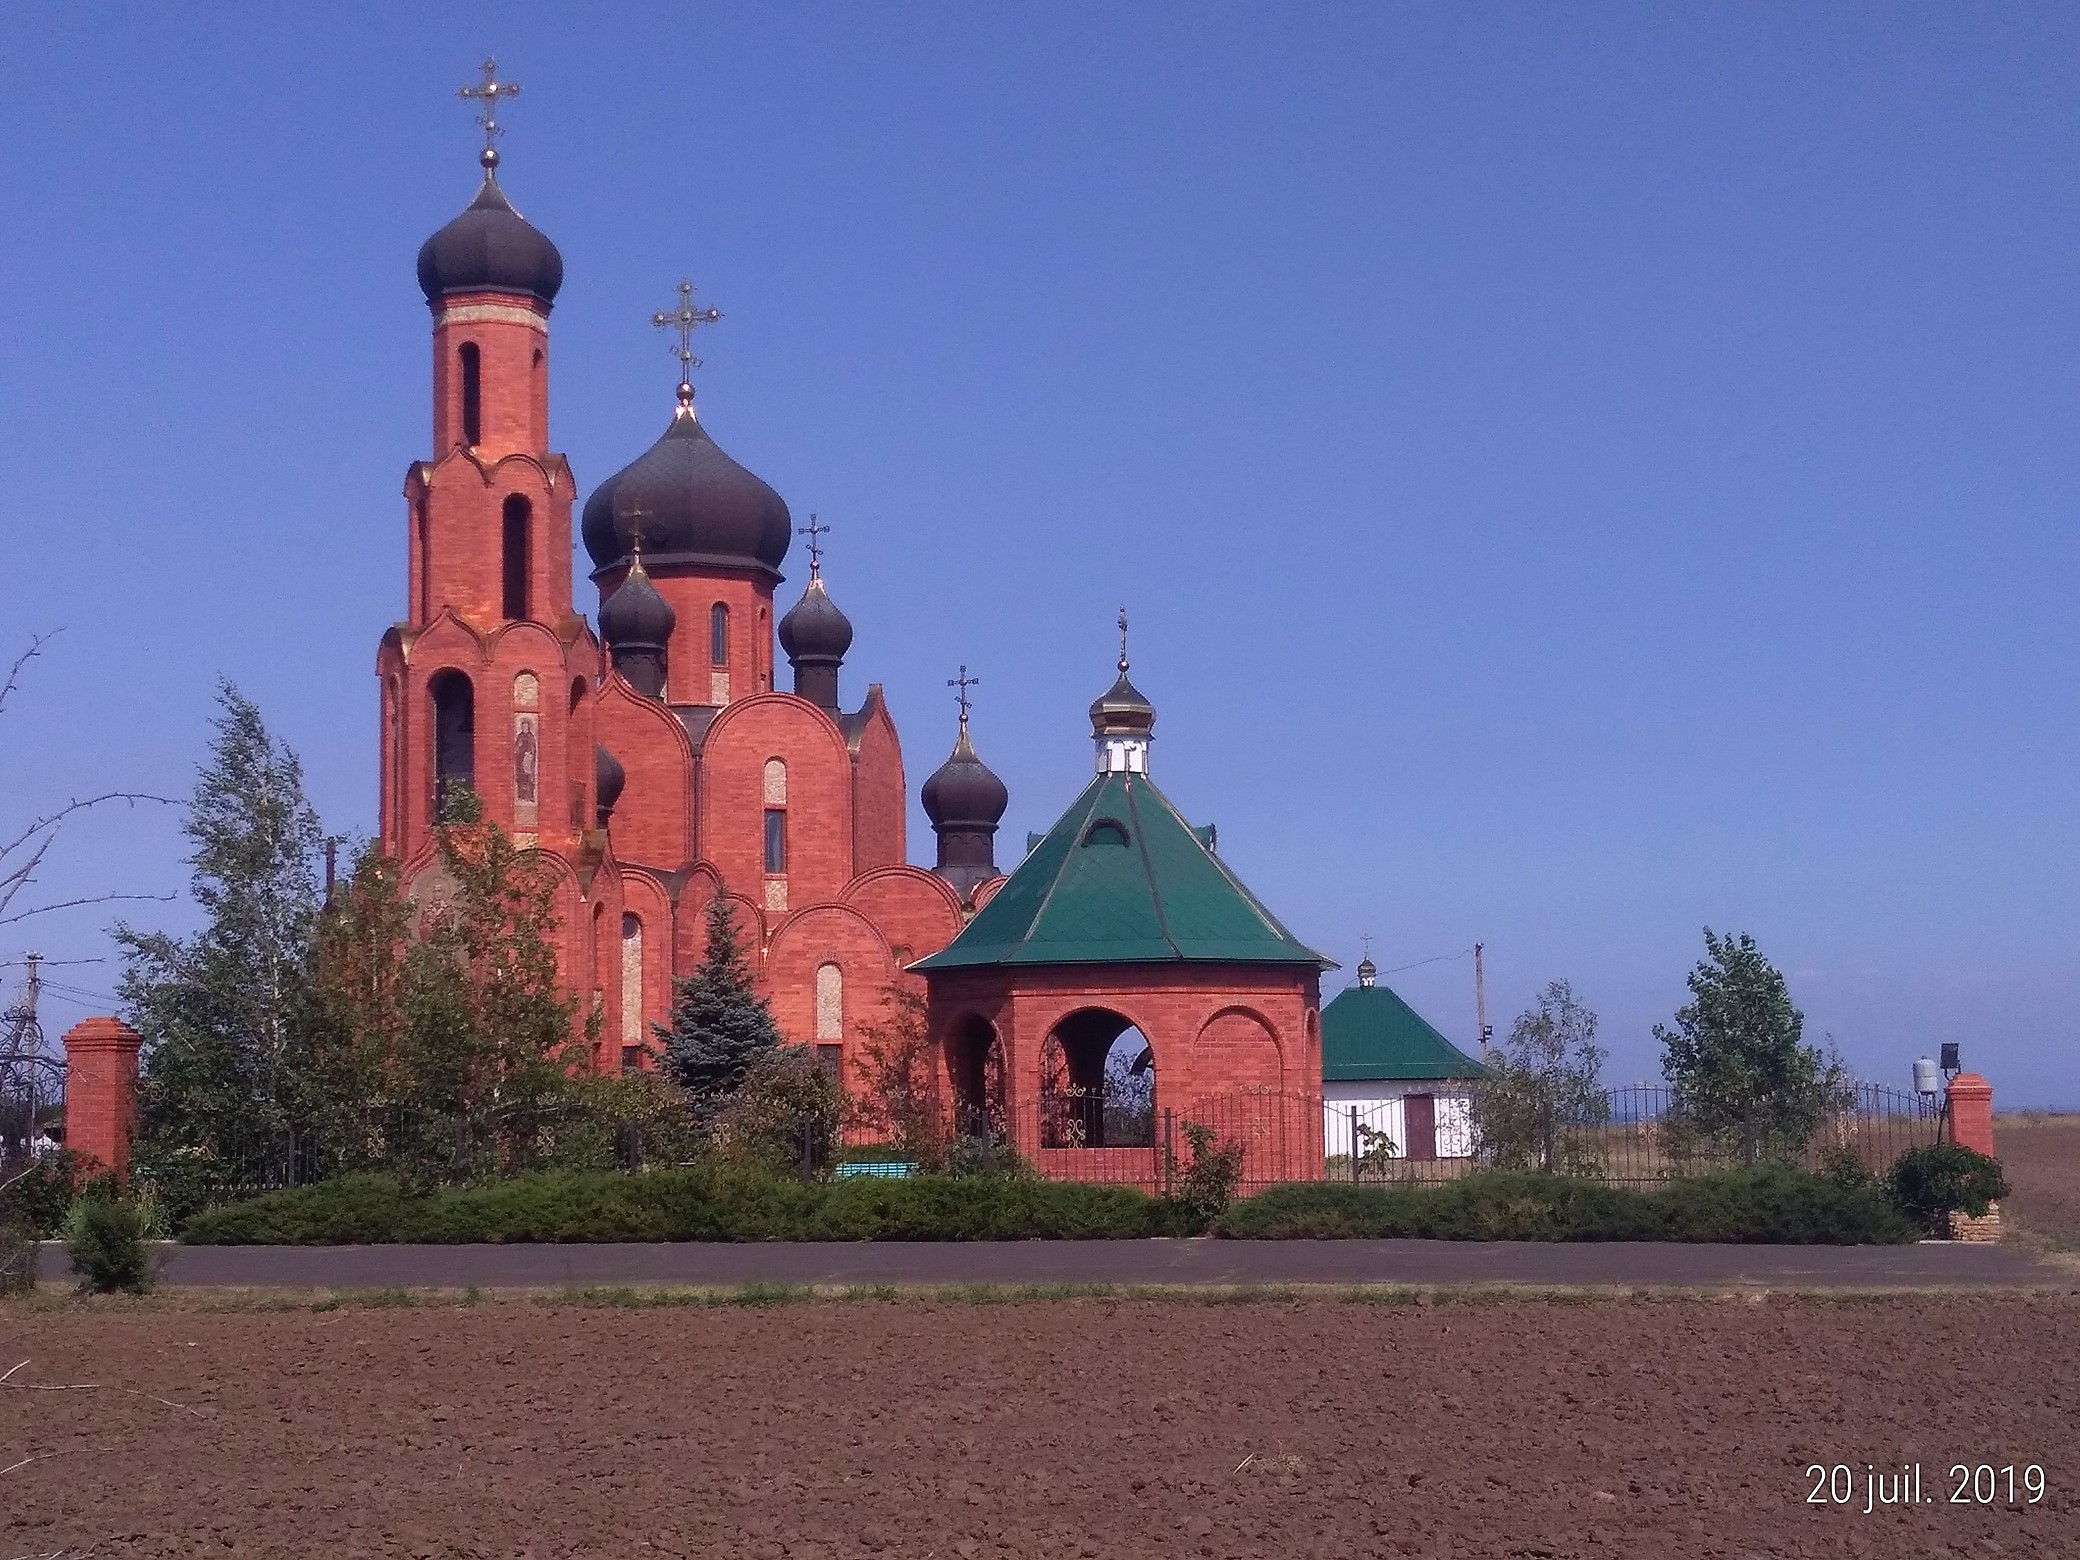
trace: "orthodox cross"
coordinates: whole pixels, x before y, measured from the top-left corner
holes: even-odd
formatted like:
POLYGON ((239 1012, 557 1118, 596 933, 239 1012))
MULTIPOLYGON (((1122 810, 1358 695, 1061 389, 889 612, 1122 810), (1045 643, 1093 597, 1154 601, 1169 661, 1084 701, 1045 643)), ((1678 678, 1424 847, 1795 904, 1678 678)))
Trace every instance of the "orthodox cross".
POLYGON ((497 122, 496 111, 498 102, 518 95, 521 89, 518 83, 497 81, 495 58, 487 57, 480 68, 484 79, 480 85, 459 87, 458 95, 465 100, 482 102, 482 109, 475 121, 485 131, 485 148, 479 159, 487 172, 494 170, 499 160, 495 145, 495 139, 504 132, 497 122))
POLYGON ((959 669, 958 678, 947 680, 947 686, 957 687, 957 701, 959 708, 961 729, 964 734, 968 724, 971 702, 967 692, 970 687, 979 686, 980 679, 969 675, 964 663, 959 669))
POLYGON ((832 528, 819 524, 816 514, 812 513, 810 525, 798 529, 798 533, 807 536, 812 580, 820 577, 821 546, 819 540, 820 535, 829 533, 832 528))
POLYGON ((1369 961, 1370 955, 1370 945, 1373 939, 1373 935, 1369 933, 1361 934, 1361 942, 1363 946, 1363 957, 1369 961))
POLYGON ((676 310, 654 312, 651 321, 654 327, 676 330, 679 340, 673 354, 681 363, 680 403, 688 406, 692 400, 691 371, 703 365, 691 348, 692 334, 698 326, 715 324, 723 315, 716 308, 696 309, 693 304, 694 285, 683 278, 677 289, 679 300, 676 310))
POLYGON ((1118 668, 1123 675, 1128 669, 1127 643, 1128 619, 1126 607, 1122 605, 1119 610, 1117 622, 1120 639, 1120 654, 1118 668))

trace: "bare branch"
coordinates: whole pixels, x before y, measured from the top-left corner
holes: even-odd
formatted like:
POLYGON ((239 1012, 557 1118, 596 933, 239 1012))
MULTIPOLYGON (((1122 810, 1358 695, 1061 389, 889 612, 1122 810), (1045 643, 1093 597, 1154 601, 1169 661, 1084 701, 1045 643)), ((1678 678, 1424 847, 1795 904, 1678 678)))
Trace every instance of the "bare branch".
POLYGON ((178 799, 147 793, 112 791, 89 797, 72 799, 51 814, 37 819, 23 828, 17 836, 0 844, 0 860, 19 849, 39 832, 61 823, 73 813, 115 801, 122 801, 133 806, 141 801, 167 805, 180 805, 178 799))
POLYGON ((174 893, 153 894, 108 893, 51 903, 20 912, 0 917, 0 926, 4 926, 36 916, 58 910, 88 905, 130 901, 171 902, 177 897, 174 893))
POLYGON ((49 634, 32 635, 28 648, 18 655, 10 667, 4 685, 0 685, 0 711, 4 711, 8 700, 17 690, 21 672, 28 662, 40 655, 43 646, 57 633, 62 632, 62 628, 49 634))

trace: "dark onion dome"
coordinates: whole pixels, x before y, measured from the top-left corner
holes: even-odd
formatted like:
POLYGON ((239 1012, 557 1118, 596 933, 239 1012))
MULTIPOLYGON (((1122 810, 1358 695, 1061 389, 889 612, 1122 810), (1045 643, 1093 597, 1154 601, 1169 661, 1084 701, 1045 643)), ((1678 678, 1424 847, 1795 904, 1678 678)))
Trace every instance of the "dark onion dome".
POLYGON ((417 259, 418 281, 428 302, 437 309, 446 295, 473 292, 525 293, 551 305, 563 281, 563 259, 554 244, 512 208, 493 175, 488 172, 481 189, 467 208, 425 242, 417 259))
POLYGON ((1154 707, 1128 680, 1126 660, 1123 656, 1119 663, 1117 680, 1110 689, 1090 706, 1090 716, 1094 733, 1100 737, 1109 735, 1147 737, 1152 731, 1156 713, 1154 707))
POLYGON ((597 827, 604 830, 625 786, 626 775, 622 765, 604 745, 595 745, 595 804, 597 827))
POLYGON ((668 644, 676 622, 675 610, 654 587, 639 553, 619 587, 600 609, 599 620, 601 635, 610 648, 662 648, 668 644))
POLYGON ((597 573, 619 565, 628 553, 628 536, 615 524, 616 513, 642 516, 642 549, 651 566, 719 566, 762 570, 776 576, 794 534, 788 505, 772 487, 731 458, 710 437, 693 412, 689 398, 685 398, 666 431, 646 453, 599 485, 584 506, 580 533, 597 573))
POLYGON ((791 663, 822 661, 841 661, 853 642, 854 630, 849 620, 831 599, 820 575, 811 579, 799 601, 783 615, 778 624, 778 636, 781 646, 791 663))
POLYGON ((979 759, 964 721, 951 756, 923 783, 920 801, 935 830, 995 829, 1008 805, 1008 791, 1004 783, 979 759))

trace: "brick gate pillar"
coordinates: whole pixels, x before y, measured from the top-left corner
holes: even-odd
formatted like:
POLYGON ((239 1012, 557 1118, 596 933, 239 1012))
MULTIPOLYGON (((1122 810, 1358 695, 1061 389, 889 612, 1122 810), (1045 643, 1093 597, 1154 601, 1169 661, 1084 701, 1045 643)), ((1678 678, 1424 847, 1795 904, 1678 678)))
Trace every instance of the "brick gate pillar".
MULTIPOLYGON (((1982 1075, 1961 1072, 1949 1082, 1947 1097, 1947 1109, 1951 1141, 1992 1157, 1995 1152, 1991 1085, 1982 1075)), ((1951 1234, 1956 1239, 1971 1241, 1995 1241, 2001 1237, 2000 1206, 1995 1202, 1984 1217, 1974 1218, 1959 1213, 1950 1216, 1951 1234)))
POLYGON ((142 1041, 138 1033, 114 1017, 90 1017, 73 1026, 62 1039, 67 1055, 66 1112, 66 1147, 119 1174, 127 1170, 137 1115, 138 1062, 142 1041))

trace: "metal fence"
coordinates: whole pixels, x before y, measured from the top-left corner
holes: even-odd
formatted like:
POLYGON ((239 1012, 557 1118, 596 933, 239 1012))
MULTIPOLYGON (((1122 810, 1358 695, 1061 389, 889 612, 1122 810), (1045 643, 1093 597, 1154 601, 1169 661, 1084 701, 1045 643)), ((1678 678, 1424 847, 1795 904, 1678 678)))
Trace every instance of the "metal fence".
POLYGON ((1489 1168, 1541 1170, 1645 1189, 1687 1175, 1775 1162, 1819 1172, 1856 1165, 1875 1174, 1909 1149, 1939 1141, 1943 1125, 1942 1099, 1875 1084, 1844 1085, 1830 1093, 1730 1110, 1699 1106, 1666 1085, 1636 1085, 1554 1098, 1517 1086, 1467 1081, 1361 1105, 1327 1101, 1315 1093, 1241 1089, 1151 1111, 1147 1136, 1096 1132, 1095 1102, 1068 1116, 1069 1131, 1049 1131, 1020 1146, 1044 1177, 1170 1190, 1192 1160, 1191 1127, 1203 1127, 1243 1150, 1240 1190, 1245 1194, 1276 1183, 1325 1179, 1374 1184, 1438 1184, 1489 1168))

